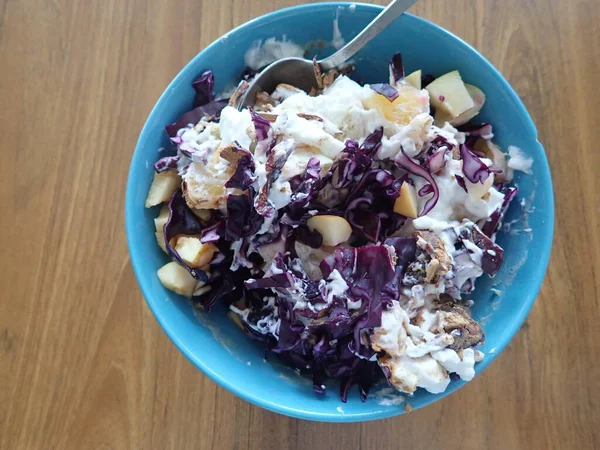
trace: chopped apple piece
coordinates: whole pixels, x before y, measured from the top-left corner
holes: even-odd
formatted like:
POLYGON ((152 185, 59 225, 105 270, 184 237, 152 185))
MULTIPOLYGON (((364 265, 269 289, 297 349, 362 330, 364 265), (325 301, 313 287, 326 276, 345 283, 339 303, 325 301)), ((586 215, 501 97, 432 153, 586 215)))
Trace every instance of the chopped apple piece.
POLYGON ((397 213, 403 215, 407 217, 416 218, 418 215, 417 199, 417 195, 415 187, 404 181, 400 188, 400 195, 395 201, 393 210, 397 213))
POLYGON ((469 196, 472 200, 478 200, 482 198, 486 194, 492 186, 494 182, 494 175, 490 174, 484 181, 483 183, 478 182, 472 183, 465 177, 464 180, 469 196))
POLYGON ((416 116, 423 113, 429 113, 429 94, 424 90, 419 90, 409 84, 399 84, 395 86, 399 95, 392 103, 385 97, 379 94, 375 94, 363 100, 363 104, 366 109, 375 109, 388 120, 403 125, 407 125, 416 116))
POLYGON ((191 267, 196 268, 200 268, 210 263, 214 255, 218 250, 214 244, 210 243, 202 243, 199 237, 193 236, 179 236, 176 240, 174 248, 185 263, 191 267))
POLYGON ((465 84, 467 91, 473 100, 473 101, 478 112, 483 106, 486 100, 486 97, 483 91, 476 86, 466 83, 465 84))
POLYGON ((352 228, 346 219, 338 216, 328 215, 321 215, 319 216, 314 216, 307 220, 307 226, 312 231, 317 231, 322 235, 323 239, 322 245, 327 246, 335 246, 348 240, 352 232, 352 228))
POLYGON ((453 117, 441 109, 436 110, 435 119, 435 125, 441 127, 447 122, 454 126, 459 126, 465 124, 479 113, 485 102, 486 96, 478 87, 468 84, 464 84, 467 90, 473 99, 475 106, 456 117, 453 117))
POLYGON ((201 221, 206 222, 210 219, 211 215, 211 211, 208 209, 201 209, 191 208, 192 211, 201 221))
POLYGON ((474 102, 466 88, 458 71, 452 71, 436 79, 424 88, 430 93, 430 102, 437 109, 441 109, 454 119, 475 106, 474 102))
POLYGON ((158 277, 164 287, 179 294, 187 297, 191 297, 194 291, 197 281, 186 269, 175 262, 170 262, 160 268, 157 272, 158 277))
POLYGON ((169 211, 167 206, 166 205, 161 208, 159 215, 154 219, 154 220, 156 231, 162 233, 163 231, 164 226, 166 223, 168 219, 169 215, 169 211))
POLYGON ((155 234, 157 242, 160 248, 166 253, 168 253, 166 247, 164 240, 164 236, 163 232, 158 232, 158 230, 155 234))
POLYGON ((413 72, 407 76, 405 78, 406 81, 417 89, 421 90, 421 83, 422 71, 418 70, 413 72))
POLYGON ((173 194, 181 185, 181 179, 175 170, 169 170, 159 173, 154 173, 154 178, 151 186, 149 190, 145 205, 148 208, 170 200, 173 194))

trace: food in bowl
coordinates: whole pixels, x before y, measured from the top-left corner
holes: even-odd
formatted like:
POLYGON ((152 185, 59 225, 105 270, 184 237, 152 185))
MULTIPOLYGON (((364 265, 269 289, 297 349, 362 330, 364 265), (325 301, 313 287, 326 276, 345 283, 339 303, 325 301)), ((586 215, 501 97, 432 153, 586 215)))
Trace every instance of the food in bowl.
POLYGON ((192 300, 194 306, 208 310, 217 304, 226 304, 231 316, 247 334, 292 367, 312 375, 315 392, 324 393, 328 378, 340 379, 341 399, 345 402, 349 388, 357 384, 364 401, 372 384, 383 377, 400 392, 411 394, 421 387, 434 394, 445 391, 453 375, 469 381, 474 375, 474 365, 484 357, 476 347, 484 342, 484 332, 468 311, 476 279, 484 274, 494 276, 502 264, 503 252, 494 239, 517 188, 511 184, 513 169, 529 171, 532 163, 516 148, 510 149, 511 160, 494 144, 491 124, 468 125, 484 105, 485 94, 454 71, 437 78, 417 72, 405 76, 399 53, 390 60, 390 83, 362 85, 352 80, 350 68, 321 74, 315 65, 319 88, 307 93, 283 83, 271 93, 259 92, 254 107, 239 111, 236 107, 253 74, 248 70, 229 100, 213 98, 214 74, 205 71, 193 84, 196 91, 195 108, 166 128, 175 151, 154 163, 155 173, 145 207, 163 206, 155 220, 157 243, 172 260, 156 273, 165 287, 192 300))

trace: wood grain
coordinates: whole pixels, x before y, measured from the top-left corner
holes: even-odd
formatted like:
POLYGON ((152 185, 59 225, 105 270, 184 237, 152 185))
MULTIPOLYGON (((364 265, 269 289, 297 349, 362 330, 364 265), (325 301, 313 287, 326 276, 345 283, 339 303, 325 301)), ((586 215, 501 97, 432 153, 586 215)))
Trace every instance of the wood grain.
POLYGON ((150 109, 169 81, 200 49, 236 25, 271 10, 295 4, 293 0, 169 0, 0 0, 0 197, 1 289, 0 300, 0 449, 331 449, 335 448, 488 449, 600 449, 600 304, 600 221, 599 142, 600 6, 597 0, 423 0, 411 11, 448 28, 479 49, 501 70, 522 97, 539 128, 540 140, 545 144, 555 180, 556 232, 551 264, 540 295, 525 326, 498 360, 464 389, 433 405, 400 418, 356 425, 319 424, 287 418, 256 408, 228 393, 197 371, 166 338, 141 298, 129 261, 123 224, 124 195, 128 166, 137 136, 150 109))

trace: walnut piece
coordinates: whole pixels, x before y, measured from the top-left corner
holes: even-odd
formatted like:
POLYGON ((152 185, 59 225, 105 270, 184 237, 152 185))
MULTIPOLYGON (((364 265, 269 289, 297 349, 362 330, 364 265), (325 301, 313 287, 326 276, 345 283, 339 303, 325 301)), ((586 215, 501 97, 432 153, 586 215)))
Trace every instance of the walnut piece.
POLYGON ((469 310, 463 306, 450 302, 440 304, 439 315, 439 327, 445 332, 454 337, 454 343, 447 348, 457 351, 483 344, 485 341, 485 335, 479 324, 471 318, 469 310))

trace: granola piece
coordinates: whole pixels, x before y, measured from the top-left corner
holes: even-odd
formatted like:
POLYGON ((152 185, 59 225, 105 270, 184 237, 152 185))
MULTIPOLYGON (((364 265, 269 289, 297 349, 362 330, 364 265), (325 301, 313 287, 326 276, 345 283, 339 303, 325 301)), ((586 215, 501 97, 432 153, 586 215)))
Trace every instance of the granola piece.
POLYGON ((319 116, 310 114, 302 113, 297 113, 297 116, 304 119, 308 120, 312 120, 316 121, 323 122, 323 118, 322 118, 319 116))
POLYGON ((278 116, 277 114, 268 113, 262 112, 257 112, 258 116, 259 115, 270 122, 273 123, 275 122, 278 116))
POLYGON ((239 104, 239 102, 243 94, 245 93, 249 86, 249 83, 244 80, 242 80, 238 85, 235 91, 230 98, 229 101, 228 105, 232 107, 237 108, 239 104))
POLYGON ((416 260, 408 266, 406 274, 403 281, 408 284, 435 284, 452 269, 452 261, 451 257, 446 250, 444 242, 433 231, 418 231, 413 234, 417 242, 417 249, 416 260))
POLYGON ((320 67, 315 56, 313 59, 313 63, 314 71, 317 83, 318 89, 322 90, 324 86, 323 83, 323 79, 320 67))
POLYGON ((326 74, 322 76, 322 83, 324 88, 325 88, 331 85, 339 75, 339 72, 335 69, 330 69, 326 74))
POLYGON ((261 91, 256 94, 255 106, 256 110, 269 111, 278 103, 265 91, 261 91))
POLYGON ((471 318, 469 309, 452 302, 441 303, 438 313, 438 320, 439 328, 445 332, 450 334, 454 339, 454 343, 447 348, 457 351, 483 344, 485 341, 485 335, 479 324, 471 318))

